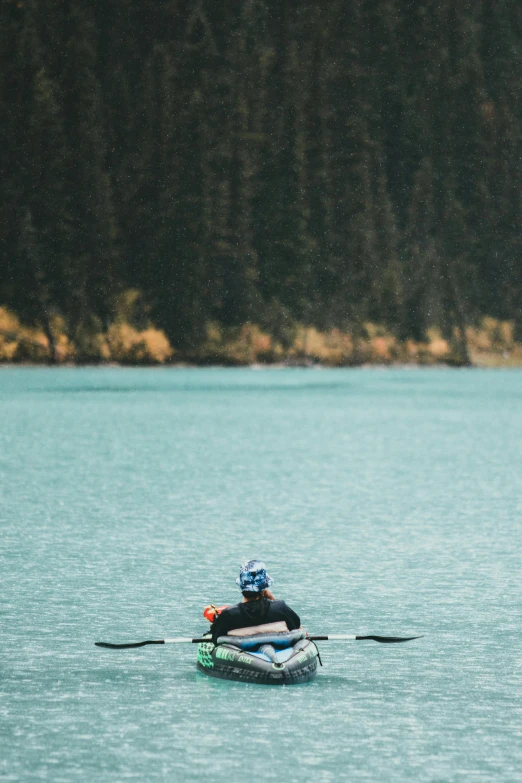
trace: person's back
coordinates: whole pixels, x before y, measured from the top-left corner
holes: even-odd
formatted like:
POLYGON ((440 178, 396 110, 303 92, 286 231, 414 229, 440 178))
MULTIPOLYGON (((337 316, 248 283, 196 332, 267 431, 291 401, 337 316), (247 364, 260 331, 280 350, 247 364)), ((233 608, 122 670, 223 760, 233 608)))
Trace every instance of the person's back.
POLYGON ((271 625, 275 623, 285 624, 288 631, 300 628, 300 618, 284 601, 275 599, 268 589, 273 580, 267 573, 263 562, 254 560, 247 563, 241 568, 240 575, 236 581, 243 594, 243 602, 223 610, 217 617, 212 626, 212 639, 215 644, 218 638, 225 635, 234 630, 251 628, 253 633, 260 632, 259 626, 271 625))

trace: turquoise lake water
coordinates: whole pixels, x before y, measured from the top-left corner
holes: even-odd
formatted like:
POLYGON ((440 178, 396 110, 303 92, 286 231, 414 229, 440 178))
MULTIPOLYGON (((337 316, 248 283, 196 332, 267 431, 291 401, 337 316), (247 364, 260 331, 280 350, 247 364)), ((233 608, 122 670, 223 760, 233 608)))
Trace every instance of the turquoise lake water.
POLYGON ((174 780, 355 781, 522 781, 522 372, 460 370, 55 369, 7 368, 0 370, 0 780, 5 781, 116 781, 174 780), (115 652, 94 647, 96 639, 114 642, 199 634, 209 626, 201 615, 205 603, 233 603, 239 598, 234 581, 242 560, 263 557, 274 579, 273 592, 296 609, 310 632, 425 636, 400 646, 369 642, 319 643, 324 666, 312 684, 279 688, 211 680, 195 670, 195 646, 165 646, 115 652))

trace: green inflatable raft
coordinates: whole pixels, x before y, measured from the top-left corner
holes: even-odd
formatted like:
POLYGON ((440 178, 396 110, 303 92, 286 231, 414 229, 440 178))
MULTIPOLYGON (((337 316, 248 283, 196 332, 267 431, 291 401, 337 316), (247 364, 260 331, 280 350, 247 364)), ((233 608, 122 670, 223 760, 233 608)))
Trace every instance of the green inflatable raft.
POLYGON ((303 630, 281 634, 259 635, 247 637, 224 636, 219 638, 217 646, 213 644, 209 635, 209 641, 198 644, 197 666, 200 671, 209 676, 221 679, 244 682, 273 685, 288 685, 308 682, 316 676, 319 653, 314 642, 306 638, 303 630))

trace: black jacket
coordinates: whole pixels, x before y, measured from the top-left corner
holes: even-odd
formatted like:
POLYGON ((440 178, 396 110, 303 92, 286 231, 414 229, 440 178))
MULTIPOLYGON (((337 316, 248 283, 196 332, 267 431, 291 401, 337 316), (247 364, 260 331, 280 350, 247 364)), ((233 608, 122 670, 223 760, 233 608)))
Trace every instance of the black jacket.
POLYGON ((224 636, 231 630, 281 621, 286 621, 289 630, 294 630, 300 627, 300 618, 283 600, 272 601, 266 598, 260 600, 237 604, 226 609, 221 613, 212 625, 212 639, 215 644, 219 636, 224 636))

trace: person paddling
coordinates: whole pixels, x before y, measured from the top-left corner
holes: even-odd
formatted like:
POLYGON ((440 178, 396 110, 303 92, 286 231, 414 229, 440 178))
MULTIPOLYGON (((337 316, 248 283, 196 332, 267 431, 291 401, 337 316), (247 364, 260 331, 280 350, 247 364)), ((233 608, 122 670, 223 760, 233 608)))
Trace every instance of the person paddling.
POLYGON ((212 639, 215 645, 219 636, 225 636, 230 631, 239 629, 252 628, 255 634, 257 627, 275 623, 286 623, 287 630, 291 631, 300 628, 300 618, 284 601, 275 599, 269 588, 273 581, 267 572, 264 562, 259 560, 251 560, 241 566, 240 573, 236 581, 243 595, 243 601, 236 605, 223 609, 217 616, 212 625, 212 639))

